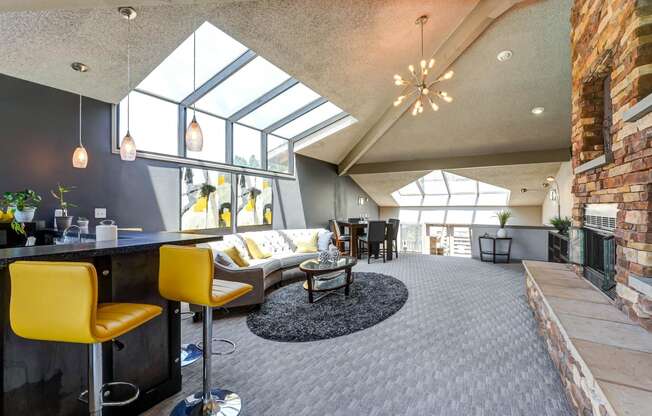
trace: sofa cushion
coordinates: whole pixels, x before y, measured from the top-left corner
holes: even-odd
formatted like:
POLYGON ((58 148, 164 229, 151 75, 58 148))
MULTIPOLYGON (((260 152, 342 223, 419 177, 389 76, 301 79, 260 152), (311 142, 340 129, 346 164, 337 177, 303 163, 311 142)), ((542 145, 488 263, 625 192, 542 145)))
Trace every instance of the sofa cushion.
POLYGON ((331 231, 325 230, 320 230, 318 233, 318 250, 321 251, 327 251, 330 245, 333 234, 331 231))
POLYGON ((318 244, 318 233, 314 233, 310 238, 304 240, 300 240, 296 241, 296 248, 295 252, 300 253, 316 253, 318 250, 317 242, 318 244))
POLYGON ((293 267, 297 267, 298 265, 304 261, 316 258, 318 254, 314 253, 291 253, 278 258, 280 262, 282 268, 285 269, 293 267))
POLYGON ((248 268, 262 268, 264 276, 266 276, 278 270, 282 267, 280 260, 276 259, 254 259, 253 261, 252 259, 248 268))
POLYGON ((249 237, 244 237, 245 242, 251 256, 255 259, 265 259, 271 257, 273 253, 260 248, 257 243, 253 238, 249 237))
POLYGON ((249 266, 249 261, 241 256, 239 252, 236 247, 233 246, 223 250, 224 254, 225 254, 232 259, 234 263, 241 267, 245 267, 249 266))

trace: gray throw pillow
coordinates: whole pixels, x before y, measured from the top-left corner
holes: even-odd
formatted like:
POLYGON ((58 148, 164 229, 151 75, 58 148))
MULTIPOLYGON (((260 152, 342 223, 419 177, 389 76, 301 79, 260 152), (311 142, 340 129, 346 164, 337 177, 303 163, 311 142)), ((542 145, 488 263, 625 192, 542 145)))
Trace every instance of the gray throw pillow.
POLYGON ((215 259, 214 257, 215 262, 223 266, 236 269, 240 267, 226 254, 222 251, 217 250, 213 252, 215 253, 215 257, 215 259))
POLYGON ((331 240, 333 233, 329 231, 325 230, 321 230, 323 231, 319 231, 318 238, 318 243, 317 243, 319 252, 320 251, 324 251, 328 250, 331 240))

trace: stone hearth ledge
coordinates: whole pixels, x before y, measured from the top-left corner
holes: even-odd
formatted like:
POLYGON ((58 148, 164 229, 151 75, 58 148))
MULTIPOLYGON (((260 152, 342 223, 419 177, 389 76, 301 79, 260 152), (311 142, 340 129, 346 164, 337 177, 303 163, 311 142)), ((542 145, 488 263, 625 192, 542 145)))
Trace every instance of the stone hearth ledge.
POLYGON ((544 337, 549 354, 560 373, 562 383, 572 406, 582 415, 635 416, 652 416, 652 335, 630 320, 614 306, 609 298, 573 271, 571 265, 531 261, 524 261, 527 297, 539 325, 539 332, 544 337))

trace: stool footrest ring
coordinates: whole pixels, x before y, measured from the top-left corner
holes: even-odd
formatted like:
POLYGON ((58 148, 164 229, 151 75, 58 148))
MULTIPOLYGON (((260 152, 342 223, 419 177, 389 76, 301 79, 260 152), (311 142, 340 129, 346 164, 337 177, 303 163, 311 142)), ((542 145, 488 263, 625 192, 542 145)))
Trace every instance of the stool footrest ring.
MULTIPOLYGON (((228 355, 233 354, 236 350, 236 345, 234 342, 227 339, 223 339, 213 338, 212 341, 215 342, 222 342, 230 345, 231 349, 227 351, 221 352, 216 352, 212 350, 212 355, 228 355)), ((201 341, 196 343, 197 348, 198 348, 203 351, 203 346, 202 348, 203 341, 202 343, 201 341)))
MULTIPOLYGON (((111 388, 116 387, 125 387, 133 391, 132 395, 127 398, 127 399, 119 401, 106 401, 102 400, 102 407, 107 407, 124 406, 129 404, 135 401, 139 396, 139 388, 135 384, 126 382, 110 382, 102 385, 102 397, 109 397, 111 392, 111 388)), ((80 394, 78 400, 85 403, 88 403, 88 389, 80 394)))

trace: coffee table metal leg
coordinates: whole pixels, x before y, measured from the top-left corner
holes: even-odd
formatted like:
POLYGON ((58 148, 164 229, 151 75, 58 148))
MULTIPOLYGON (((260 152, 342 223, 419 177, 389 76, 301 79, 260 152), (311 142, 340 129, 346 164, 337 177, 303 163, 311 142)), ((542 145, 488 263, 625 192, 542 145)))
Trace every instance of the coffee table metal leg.
POLYGON ((346 279, 345 292, 345 296, 349 296, 350 292, 351 276, 351 268, 347 268, 349 269, 346 269, 346 279))
POLYGON ((307 280, 308 286, 308 295, 309 303, 313 303, 314 302, 313 295, 313 274, 311 273, 306 273, 307 280))

